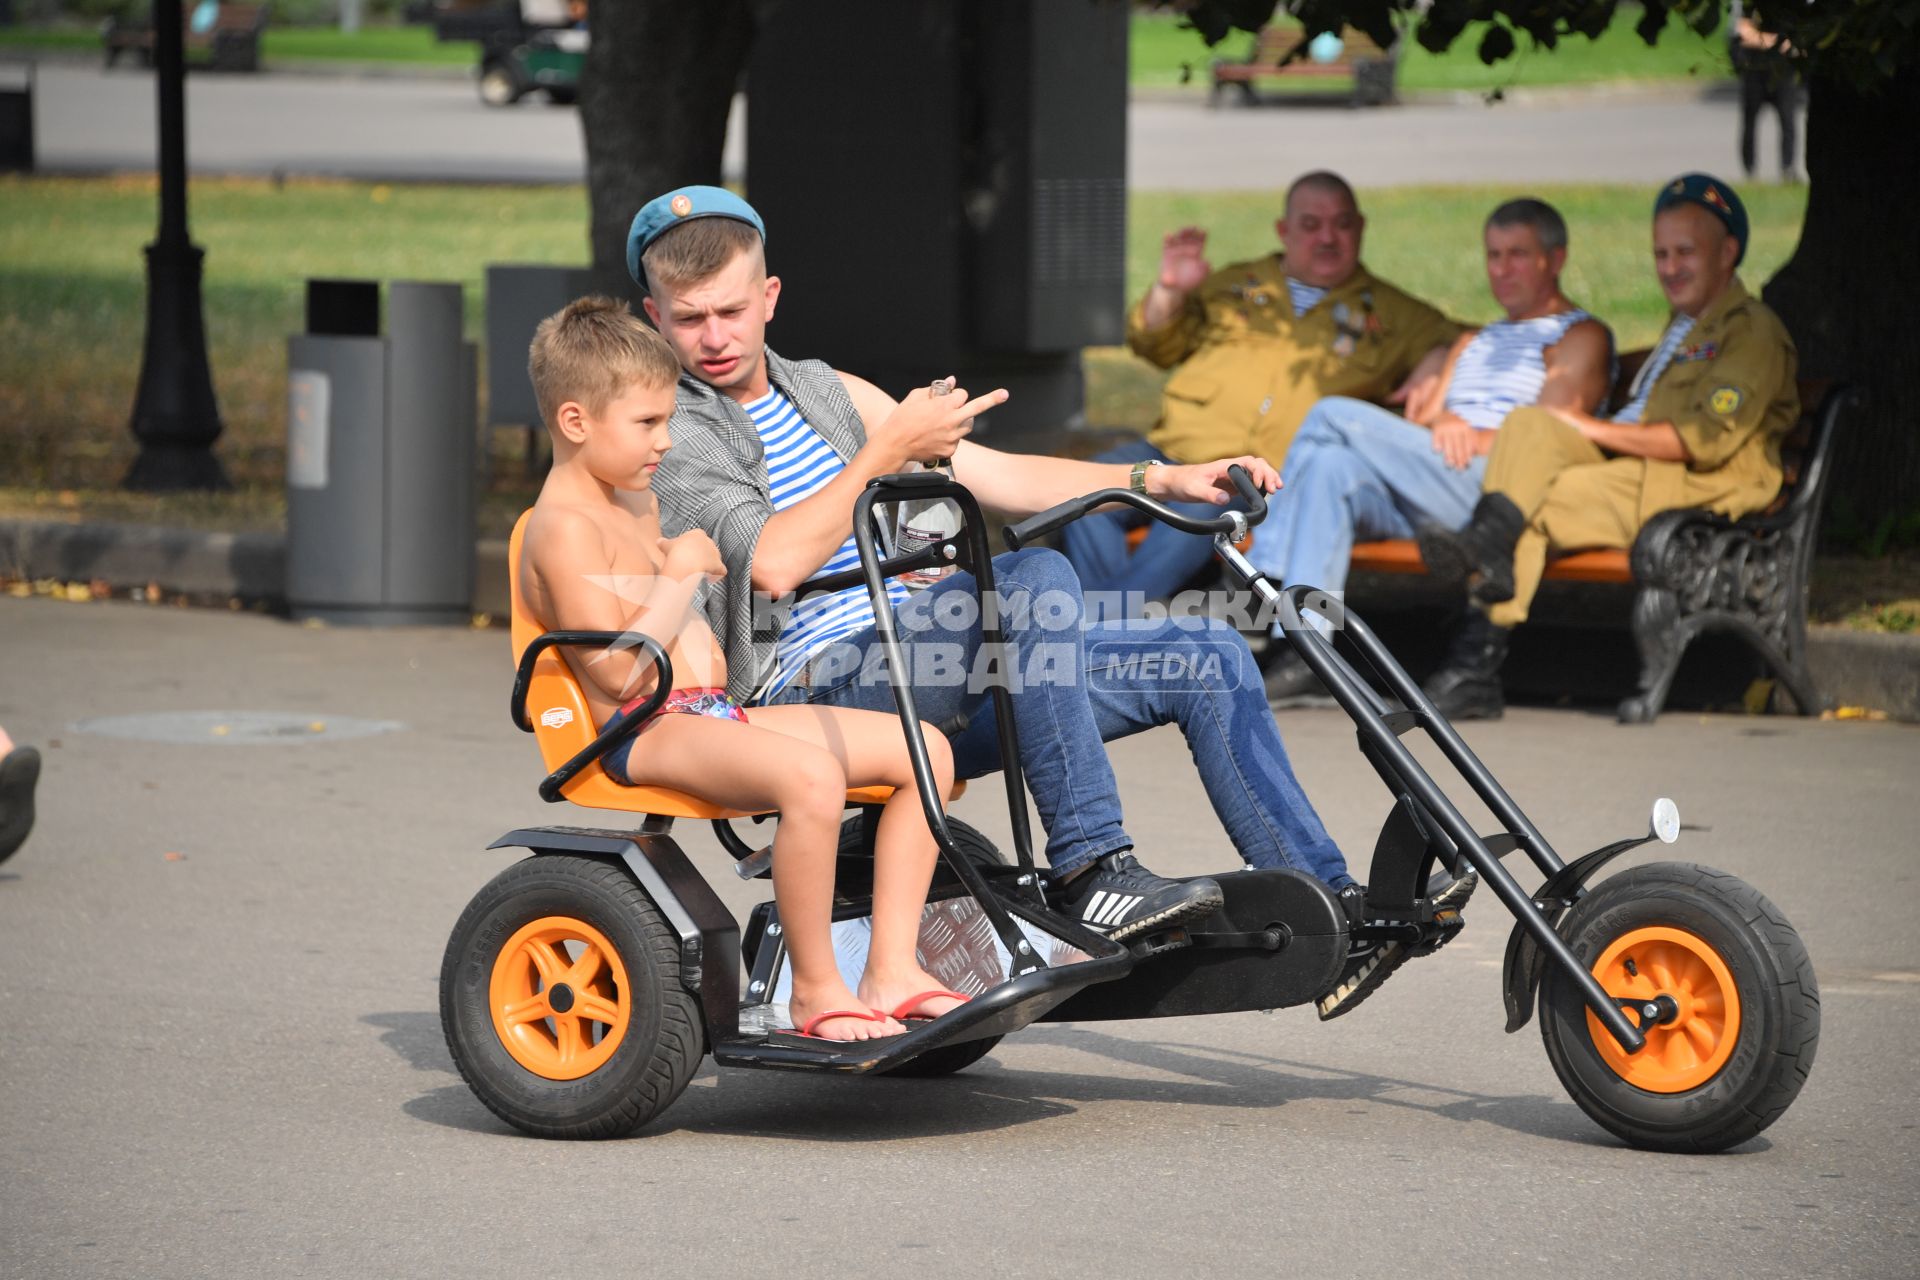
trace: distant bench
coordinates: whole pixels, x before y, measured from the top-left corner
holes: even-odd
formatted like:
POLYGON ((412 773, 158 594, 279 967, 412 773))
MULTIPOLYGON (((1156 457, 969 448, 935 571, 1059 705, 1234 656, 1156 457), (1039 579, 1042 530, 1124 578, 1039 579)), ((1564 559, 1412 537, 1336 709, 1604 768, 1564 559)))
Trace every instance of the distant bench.
MULTIPOLYGON (((264 4, 220 3, 214 23, 204 33, 192 30, 193 0, 183 0, 182 13, 184 45, 189 60, 197 59, 212 70, 254 72, 260 69, 260 38, 268 19, 268 6, 264 4)), ((150 13, 134 21, 113 17, 101 28, 106 67, 112 68, 123 53, 132 51, 143 66, 152 66, 154 57, 154 32, 150 13)))
POLYGON ((1383 49, 1369 35, 1353 27, 1344 27, 1339 35, 1343 46, 1338 57, 1325 63, 1312 59, 1301 46, 1307 43, 1304 28, 1289 26, 1262 27, 1246 60, 1216 60, 1211 64, 1212 82, 1209 105, 1218 105, 1223 88, 1233 86, 1247 106, 1257 103, 1256 84, 1273 78, 1351 76, 1353 105, 1377 105, 1393 101, 1397 55, 1393 48, 1383 49))

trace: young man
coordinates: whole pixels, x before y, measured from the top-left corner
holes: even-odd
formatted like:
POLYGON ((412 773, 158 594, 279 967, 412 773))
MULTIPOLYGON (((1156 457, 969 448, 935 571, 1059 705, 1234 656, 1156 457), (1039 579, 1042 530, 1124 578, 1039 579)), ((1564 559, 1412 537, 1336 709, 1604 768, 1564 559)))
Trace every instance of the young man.
MULTIPOLYGON (((1482 229, 1489 287, 1506 318, 1456 339, 1434 391, 1409 402, 1407 418, 1358 398, 1332 397, 1318 402, 1302 423, 1283 467, 1284 485, 1256 536, 1249 560, 1281 584, 1309 584, 1336 595, 1344 590, 1351 547, 1357 538, 1410 538, 1425 524, 1458 529, 1472 516, 1497 428, 1511 410, 1527 403, 1589 411, 1600 406, 1611 379, 1612 339, 1605 325, 1567 299, 1559 286, 1569 243, 1565 221, 1549 204, 1524 197, 1501 204, 1482 229)), ((1317 679, 1276 631, 1266 678, 1269 700, 1282 703, 1322 693, 1317 679)))
MULTIPOLYGON (((1359 261, 1365 222, 1349 185, 1336 174, 1314 171, 1293 182, 1275 228, 1285 251, 1214 270, 1205 259, 1206 232, 1190 226, 1165 236, 1159 275, 1128 317, 1128 344, 1144 360, 1175 371, 1166 386, 1160 417, 1145 441, 1115 449, 1096 461, 1195 462, 1233 454, 1253 454, 1280 466, 1307 410, 1325 396, 1396 404, 1433 379, 1460 327, 1433 308, 1372 275, 1359 261)), ((1151 600, 1171 595, 1210 558, 1209 541, 1154 522, 1136 550, 1125 537, 1140 518, 1127 512, 1088 517, 1065 530, 1062 546, 1089 592, 1138 593, 1151 600)))
POLYGON ((1489 457, 1482 496, 1468 525, 1456 533, 1434 528, 1421 532, 1421 549, 1431 574, 1470 581, 1471 608, 1445 663, 1425 686, 1439 708, 1451 718, 1497 718, 1505 708, 1499 677, 1512 627, 1524 622, 1550 553, 1590 547, 1629 548, 1645 521, 1662 510, 1699 506, 1734 518, 1763 508, 1775 498, 1782 480, 1780 441, 1799 417, 1795 347, 1777 316, 1745 290, 1735 273, 1748 239, 1748 216, 1733 189, 1713 177, 1687 173, 1661 189, 1654 206, 1653 249, 1658 278, 1672 309, 1671 323, 1634 382, 1628 404, 1608 419, 1566 407, 1518 409, 1504 422, 1489 457))
MULTIPOLYGON (((892 692, 866 659, 879 646, 865 590, 857 588, 806 612, 806 624, 756 634, 755 593, 780 597, 852 560, 853 502, 870 477, 901 471, 908 461, 945 458, 981 503, 1018 518, 1095 488, 1126 485, 1171 501, 1225 503, 1230 462, 1243 464, 1267 491, 1278 483, 1273 468, 1252 457, 1188 466, 1107 465, 1000 453, 965 439, 971 416, 1006 396, 915 393, 897 403, 873 385, 817 362, 789 362, 765 347, 764 332, 779 300, 779 280, 766 274, 763 224, 749 205, 721 189, 697 187, 667 193, 638 212, 629 241, 629 269, 648 290, 647 307, 686 370, 672 427, 677 446, 656 476, 655 489, 670 529, 701 527, 713 535, 729 568, 716 617, 738 698, 892 710, 892 692)), ((1084 627, 1079 581, 1057 553, 1030 550, 995 558, 994 571, 1022 678, 1012 684, 1024 770, 1045 826, 1055 907, 1120 940, 1205 915, 1222 900, 1215 881, 1161 879, 1136 862, 1102 741, 1170 721, 1181 726, 1221 823, 1249 865, 1300 868, 1340 891, 1357 919, 1365 896, 1295 780, 1243 640, 1230 627, 1202 618, 1084 627), (1148 651, 1176 660, 1141 664, 1148 651)), ((893 605, 909 654, 918 710, 935 724, 970 718, 954 745, 958 776, 977 776, 1001 767, 987 686, 973 678, 982 646, 970 577, 957 574, 893 605)), ((1356 957, 1353 968, 1383 975, 1397 963, 1387 944, 1356 957)), ((1329 1017, 1356 1003, 1377 981, 1343 995, 1329 1017)))

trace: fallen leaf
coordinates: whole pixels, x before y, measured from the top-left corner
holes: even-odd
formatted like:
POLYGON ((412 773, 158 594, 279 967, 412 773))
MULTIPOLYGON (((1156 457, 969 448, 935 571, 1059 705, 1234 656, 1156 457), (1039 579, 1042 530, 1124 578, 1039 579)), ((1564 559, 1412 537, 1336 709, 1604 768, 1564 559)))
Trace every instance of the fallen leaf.
POLYGON ((112 590, 111 585, 104 579, 95 578, 90 580, 87 585, 89 592, 94 599, 100 599, 110 597, 112 590))
POLYGON ((472 615, 471 624, 472 629, 486 629, 490 627, 492 620, 491 614, 486 612, 477 612, 472 615))
POLYGON ((164 859, 171 862, 176 862, 186 860, 186 854, 175 851, 166 851, 163 855, 164 859))
POLYGON ((7 589, 9 596, 16 598, 27 598, 33 594, 33 589, 31 584, 23 581, 10 584, 7 589))
POLYGON ((212 726, 209 732, 214 736, 226 736, 230 734, 230 726, 223 724, 212 726))

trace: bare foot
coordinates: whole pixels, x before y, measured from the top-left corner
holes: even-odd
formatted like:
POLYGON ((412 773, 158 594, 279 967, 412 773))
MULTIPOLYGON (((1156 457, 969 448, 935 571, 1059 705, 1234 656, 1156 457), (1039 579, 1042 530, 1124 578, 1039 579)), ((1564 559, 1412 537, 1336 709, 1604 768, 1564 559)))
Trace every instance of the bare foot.
POLYGON ((943 995, 930 996, 917 1002, 914 998, 945 990, 945 985, 916 965, 897 971, 879 972, 870 967, 863 976, 859 988, 859 998, 874 1010, 893 1013, 898 1018, 915 1020, 936 1018, 958 1007, 966 1001, 943 995))
POLYGON ((817 1023, 807 1034, 820 1039, 851 1041, 873 1040, 903 1034, 905 1027, 883 1015, 876 1019, 857 1015, 874 1012, 868 1002, 857 996, 842 983, 837 981, 813 987, 804 987, 797 983, 787 1006, 794 1030, 804 1030, 810 1020, 838 1011, 845 1011, 852 1016, 828 1017, 817 1023))

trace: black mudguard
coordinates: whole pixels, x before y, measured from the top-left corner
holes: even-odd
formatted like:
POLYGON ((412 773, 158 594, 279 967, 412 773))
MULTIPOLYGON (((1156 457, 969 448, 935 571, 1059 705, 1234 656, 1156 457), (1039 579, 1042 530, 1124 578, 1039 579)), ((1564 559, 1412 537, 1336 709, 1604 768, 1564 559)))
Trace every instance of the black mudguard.
POLYGON ((523 847, 536 854, 572 854, 620 860, 680 939, 680 976, 682 985, 701 1003, 709 1045, 738 1036, 740 936, 737 922, 669 834, 566 827, 519 828, 498 839, 488 848, 523 847))
MULTIPOLYGON (((1517 921, 1509 937, 1503 967, 1503 993, 1507 1015, 1506 1032, 1520 1031, 1531 1019, 1536 1003, 1535 996, 1546 958, 1522 924, 1517 921)), ((1533 896, 1534 905, 1556 930, 1567 911, 1585 893, 1585 882, 1616 857, 1653 839, 1650 835, 1615 842, 1575 859, 1548 878, 1533 896)))

